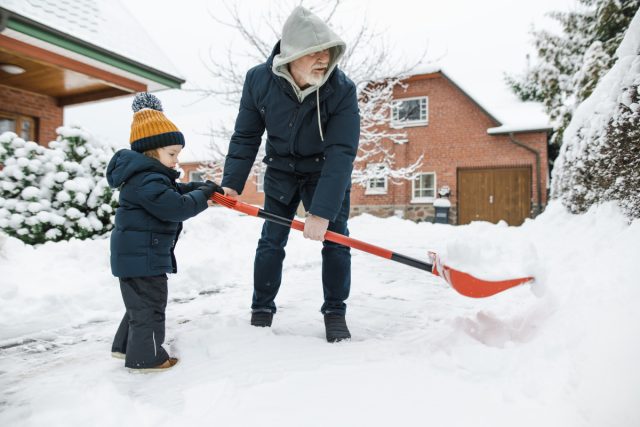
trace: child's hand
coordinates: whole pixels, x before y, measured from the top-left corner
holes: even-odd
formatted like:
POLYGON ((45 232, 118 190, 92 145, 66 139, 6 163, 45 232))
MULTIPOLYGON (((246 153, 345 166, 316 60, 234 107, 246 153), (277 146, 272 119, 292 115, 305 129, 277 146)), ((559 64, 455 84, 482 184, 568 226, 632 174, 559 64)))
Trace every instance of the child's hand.
POLYGON ((213 181, 207 180, 204 185, 198 188, 199 190, 203 191, 208 200, 209 199, 210 199, 215 192, 222 194, 224 194, 222 187, 221 187, 213 181))

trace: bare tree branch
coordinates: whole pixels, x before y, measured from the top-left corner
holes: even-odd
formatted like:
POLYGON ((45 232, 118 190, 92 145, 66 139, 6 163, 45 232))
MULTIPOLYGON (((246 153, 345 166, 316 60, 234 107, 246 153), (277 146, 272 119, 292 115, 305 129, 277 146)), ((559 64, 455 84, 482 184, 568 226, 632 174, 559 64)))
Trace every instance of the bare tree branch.
MULTIPOLYGON (((395 183, 414 178, 422 163, 422 156, 411 164, 400 167, 395 166, 394 145, 408 143, 407 134, 403 129, 394 129, 391 125, 391 108, 394 88, 402 87, 402 79, 410 74, 426 57, 426 49, 420 57, 409 63, 403 58, 399 58, 394 49, 388 45, 383 32, 371 26, 365 14, 359 24, 349 23, 348 29, 334 23, 331 27, 346 40, 347 49, 339 65, 357 86, 361 119, 361 133, 359 151, 354 166, 352 181, 365 186, 367 180, 385 176, 395 183), (374 162, 377 166, 373 168, 366 166, 374 162)), ((212 14, 213 20, 220 25, 230 28, 237 32, 246 45, 240 49, 233 46, 228 46, 224 60, 210 52, 207 65, 214 82, 213 88, 201 88, 193 90, 203 97, 215 97, 228 104, 239 103, 246 71, 239 65, 246 60, 256 64, 266 61, 276 41, 280 39, 282 24, 295 5, 304 5, 327 22, 332 21, 343 2, 339 0, 328 2, 313 2, 308 6, 304 0, 271 2, 268 11, 259 16, 260 26, 254 26, 252 20, 242 14, 237 6, 224 2, 228 17, 224 20, 212 14)), ((204 167, 216 171, 223 166, 225 154, 216 141, 229 139, 232 130, 222 126, 215 130, 211 129, 212 147, 211 151, 212 161, 204 167)), ((259 170, 262 156, 258 156, 254 169, 259 170)))

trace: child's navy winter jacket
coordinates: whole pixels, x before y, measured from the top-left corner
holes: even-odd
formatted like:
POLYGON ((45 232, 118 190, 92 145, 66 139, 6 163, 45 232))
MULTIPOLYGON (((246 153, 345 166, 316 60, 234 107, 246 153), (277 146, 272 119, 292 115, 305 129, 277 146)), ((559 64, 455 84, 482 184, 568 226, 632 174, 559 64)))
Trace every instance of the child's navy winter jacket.
POLYGON ((111 235, 111 267, 113 275, 119 277, 130 277, 151 276, 177 272, 174 248, 184 220, 193 217, 207 208, 207 197, 204 191, 196 188, 204 184, 200 182, 187 184, 175 183, 180 173, 165 166, 157 160, 128 149, 117 151, 107 167, 107 181, 112 188, 120 188, 119 203, 115 218, 115 227, 111 235))

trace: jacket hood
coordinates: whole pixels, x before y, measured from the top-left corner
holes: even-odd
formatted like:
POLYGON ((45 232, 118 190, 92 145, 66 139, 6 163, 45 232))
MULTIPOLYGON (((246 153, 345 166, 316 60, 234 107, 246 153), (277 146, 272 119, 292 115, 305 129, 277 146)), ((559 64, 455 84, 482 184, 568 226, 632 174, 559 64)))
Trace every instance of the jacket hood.
POLYGON ((285 65, 301 57, 314 52, 330 49, 330 62, 324 78, 320 86, 326 81, 337 64, 344 54, 346 49, 346 43, 330 29, 328 25, 318 17, 302 6, 298 6, 293 11, 284 24, 280 44, 280 52, 273 58, 273 72, 279 75, 289 75, 285 65))
POLYGON ((132 150, 128 149, 122 149, 114 154, 107 167, 106 174, 107 181, 111 188, 115 188, 119 187, 136 174, 143 172, 154 172, 164 174, 172 180, 176 180, 179 176, 179 172, 165 166, 157 160, 132 150))

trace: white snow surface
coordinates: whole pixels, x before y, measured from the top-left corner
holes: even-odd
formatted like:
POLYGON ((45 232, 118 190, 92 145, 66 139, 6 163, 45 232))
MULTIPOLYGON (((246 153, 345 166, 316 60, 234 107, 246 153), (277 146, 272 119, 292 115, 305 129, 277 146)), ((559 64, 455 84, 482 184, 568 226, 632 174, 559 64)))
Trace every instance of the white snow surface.
POLYGON ((256 328, 249 326, 253 256, 262 221, 216 207, 187 222, 177 247, 178 275, 170 275, 166 349, 181 360, 171 371, 151 374, 130 373, 110 353, 111 341, 124 310, 117 281, 109 272, 109 239, 50 243, 34 248, 0 234, 0 425, 5 426, 413 426, 640 426, 640 312, 639 220, 629 223, 614 204, 599 206, 580 216, 568 214, 556 201, 542 215, 517 227, 480 222, 458 227, 363 215, 350 220, 351 236, 423 260, 430 249, 441 253, 446 261, 470 273, 490 277, 533 274, 537 281, 484 299, 461 297, 437 276, 371 255, 353 250, 353 277, 347 317, 353 340, 328 345, 319 308, 322 302, 320 246, 293 231, 290 240, 273 328, 256 328))

